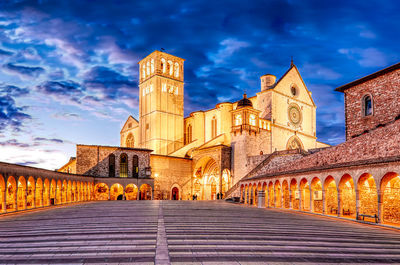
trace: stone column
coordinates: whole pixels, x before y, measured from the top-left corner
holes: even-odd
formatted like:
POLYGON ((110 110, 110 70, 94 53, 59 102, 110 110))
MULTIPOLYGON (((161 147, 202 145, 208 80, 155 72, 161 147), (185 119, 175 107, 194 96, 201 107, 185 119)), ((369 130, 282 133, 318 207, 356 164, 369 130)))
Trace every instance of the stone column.
POLYGON ((299 211, 302 211, 302 194, 300 186, 298 192, 299 190, 299 211))
POLYGON ((18 211, 18 186, 15 192, 14 207, 15 211, 18 211))
POLYGON ((267 199, 267 208, 271 207, 270 206, 270 195, 268 187, 268 185, 266 191, 267 197, 266 195, 267 199))
POLYGON ((2 197, 3 199, 1 203, 2 203, 2 212, 5 213, 7 212, 6 207, 7 203, 6 205, 6 194, 7 188, 6 188, 0 192, 2 192, 2 197))
POLYGON ((40 195, 41 207, 44 207, 44 190, 43 185, 41 191, 40 195))
POLYGON ((24 197, 24 205, 23 209, 27 209, 27 190, 25 190, 24 195, 25 199, 24 197))
POLYGON ((326 214, 326 200, 325 196, 326 190, 323 189, 322 192, 322 205, 323 203, 322 208, 322 214, 326 214))
POLYGON ((313 195, 313 191, 311 187, 311 185, 309 186, 310 198, 310 203, 309 210, 310 212, 314 212, 314 208, 313 197, 314 197, 313 195))
POLYGON ((274 188, 274 191, 273 204, 273 208, 277 208, 276 207, 277 198, 276 200, 277 195, 276 197, 276 192, 274 188))
POLYGON ((338 196, 338 203, 337 212, 337 216, 339 217, 341 216, 340 211, 341 213, 341 192, 339 191, 337 192, 338 196))
POLYGON ((378 187, 378 210, 377 214, 378 218, 378 223, 382 223, 383 219, 383 193, 378 187))
POLYGON ((109 187, 108 192, 108 200, 111 200, 111 192, 109 187))
POLYGON ((33 199, 32 208, 36 208, 36 187, 35 190, 33 191, 34 195, 33 193, 33 199))
MULTIPOLYGON (((360 190, 358 189, 355 190, 356 194, 356 218, 357 218, 360 212, 360 200, 359 196, 360 198, 359 194, 360 190)), ((379 202, 379 199, 378 200, 379 202)))
POLYGON ((285 208, 284 205, 285 201, 284 198, 285 196, 284 195, 285 193, 282 189, 281 194, 281 207, 282 209, 285 208))
POLYGON ((49 187, 48 192, 47 196, 48 194, 47 202, 48 200, 48 206, 50 206, 51 193, 51 189, 49 187))
POLYGON ((258 208, 265 208, 265 192, 261 190, 258 193, 258 208))
POLYGON ((289 189, 289 209, 293 209, 292 200, 292 198, 293 194, 292 196, 292 191, 293 190, 289 189))

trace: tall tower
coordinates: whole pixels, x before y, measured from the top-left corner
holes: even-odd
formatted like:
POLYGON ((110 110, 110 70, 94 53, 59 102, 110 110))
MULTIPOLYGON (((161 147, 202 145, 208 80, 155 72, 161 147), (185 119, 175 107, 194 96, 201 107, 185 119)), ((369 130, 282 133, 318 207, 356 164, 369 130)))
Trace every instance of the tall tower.
POLYGON ((184 100, 183 69, 184 59, 156 50, 139 62, 140 79, 139 90, 139 117, 140 139, 140 147, 153 149, 155 154, 168 155, 183 146, 184 134, 184 100))

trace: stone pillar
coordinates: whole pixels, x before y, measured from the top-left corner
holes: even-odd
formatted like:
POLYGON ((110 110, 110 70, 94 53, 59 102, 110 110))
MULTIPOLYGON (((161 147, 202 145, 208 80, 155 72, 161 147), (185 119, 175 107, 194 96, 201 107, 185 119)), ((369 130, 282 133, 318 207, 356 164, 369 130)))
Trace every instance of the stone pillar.
POLYGON ((302 194, 300 186, 299 189, 299 211, 302 211, 302 194))
POLYGON ((314 208, 313 197, 314 197, 313 195, 313 191, 311 187, 311 184, 309 187, 310 197, 310 201, 309 210, 310 212, 314 212, 314 208))
POLYGON ((270 195, 269 190, 267 185, 266 193, 267 195, 266 194, 267 200, 267 208, 271 207, 270 206, 270 195))
POLYGON ((338 203, 337 212, 337 216, 339 217, 341 216, 340 212, 341 214, 341 194, 340 189, 337 194, 338 194, 338 203))
POLYGON ((50 206, 51 190, 49 188, 48 190, 48 195, 47 193, 48 197, 47 200, 48 202, 48 206, 50 206))
POLYGON ((382 223, 383 221, 383 193, 379 188, 378 191, 378 210, 377 214, 378 218, 378 223, 382 223))
POLYGON ((325 196, 326 190, 323 189, 322 192, 322 205, 323 203, 322 208, 322 214, 326 214, 326 200, 325 196))
POLYGON ((293 209, 292 200, 292 198, 293 194, 292 196, 292 191, 293 190, 289 189, 289 209, 293 209))
POLYGON ((265 208, 265 192, 261 190, 258 193, 258 208, 265 208))
POLYGON ((276 192, 274 188, 273 204, 273 208, 277 208, 276 207, 277 198, 276 200, 277 195, 276 197, 276 192))
POLYGON ((281 206, 282 210, 284 207, 285 209, 284 204, 285 203, 284 196, 285 198, 284 194, 285 194, 283 190, 281 192, 281 206))
POLYGON ((23 208, 24 210, 27 209, 27 190, 25 190, 24 195, 25 199, 24 197, 24 204, 23 208))
POLYGON ((42 185, 41 194, 40 192, 40 197, 41 207, 44 207, 44 189, 42 185))
POLYGON ((33 199, 32 208, 36 208, 36 187, 35 190, 33 191, 34 195, 33 193, 33 199))
MULTIPOLYGON (((359 189, 357 189, 355 190, 356 194, 356 219, 360 213, 360 204, 359 191, 360 193, 359 189)), ((379 202, 379 199, 378 200, 379 202)))
POLYGON ((18 211, 18 186, 15 192, 14 207, 15 211, 18 211))
POLYGON ((7 212, 6 207, 7 203, 6 205, 6 194, 7 188, 6 188, 0 192, 2 192, 2 199, 3 197, 1 204, 2 202, 2 213, 6 213, 7 212))

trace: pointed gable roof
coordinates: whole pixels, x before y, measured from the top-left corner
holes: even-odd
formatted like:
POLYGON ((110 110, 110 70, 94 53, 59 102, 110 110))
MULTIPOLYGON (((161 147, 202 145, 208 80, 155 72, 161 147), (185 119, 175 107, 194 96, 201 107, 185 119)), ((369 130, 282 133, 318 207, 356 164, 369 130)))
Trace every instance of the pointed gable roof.
POLYGON ((137 121, 132 115, 130 115, 122 127, 120 132, 122 132, 126 130, 128 122, 132 122, 134 125, 132 128, 136 126, 135 125, 140 126, 139 125, 138 119, 137 121))

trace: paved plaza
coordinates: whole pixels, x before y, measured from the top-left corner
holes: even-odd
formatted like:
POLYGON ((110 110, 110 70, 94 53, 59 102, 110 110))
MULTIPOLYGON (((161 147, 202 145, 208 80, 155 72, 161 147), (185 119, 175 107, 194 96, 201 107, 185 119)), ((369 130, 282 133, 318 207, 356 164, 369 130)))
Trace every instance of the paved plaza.
POLYGON ((400 263, 400 232, 362 224, 330 218, 285 211, 252 208, 223 202, 189 201, 108 201, 104 202, 92 202, 0 217, 0 264, 189 264, 274 264, 369 263, 386 264, 400 263))

